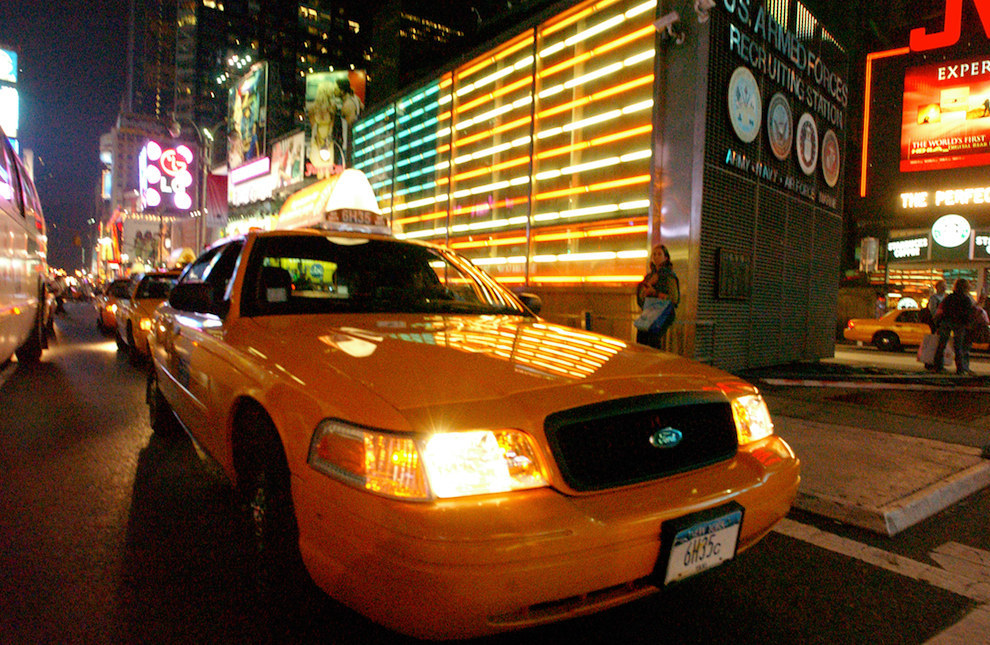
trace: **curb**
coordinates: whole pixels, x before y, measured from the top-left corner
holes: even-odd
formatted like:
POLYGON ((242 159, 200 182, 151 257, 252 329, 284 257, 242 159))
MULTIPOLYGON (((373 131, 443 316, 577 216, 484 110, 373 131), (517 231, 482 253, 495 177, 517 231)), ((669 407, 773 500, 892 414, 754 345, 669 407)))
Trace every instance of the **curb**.
POLYGON ((805 511, 833 519, 878 533, 892 536, 944 510, 964 498, 990 485, 990 463, 982 463, 950 476, 913 494, 877 507, 852 505, 839 498, 826 495, 815 495, 799 492, 794 506, 805 511))
POLYGON ((942 511, 966 497, 990 486, 990 463, 979 448, 877 430, 784 416, 775 416, 779 436, 789 443, 802 462, 802 473, 795 508, 888 536, 892 536, 942 511))

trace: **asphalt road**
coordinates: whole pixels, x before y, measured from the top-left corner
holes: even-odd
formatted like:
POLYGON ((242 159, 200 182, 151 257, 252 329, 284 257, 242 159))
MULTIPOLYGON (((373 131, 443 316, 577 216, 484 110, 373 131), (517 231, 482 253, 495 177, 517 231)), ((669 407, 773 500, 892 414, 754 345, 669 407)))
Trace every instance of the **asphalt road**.
MULTIPOLYGON (((164 441, 152 435, 148 425, 143 373, 118 353, 112 339, 98 334, 91 305, 71 302, 57 322, 58 338, 38 366, 5 365, 0 376, 0 591, 0 640, 4 643, 409 643, 334 603, 313 587, 298 590, 298 614, 273 625, 251 597, 246 564, 248 558, 230 485, 183 440, 164 441)), ((978 628, 990 599, 990 571, 951 572, 935 554, 947 544, 959 544, 980 553, 990 552, 990 495, 984 490, 937 516, 890 539, 794 511, 785 525, 729 565, 678 584, 657 595, 593 616, 476 642, 481 643, 761 643, 925 643, 947 629, 962 630, 973 643, 990 632, 978 628), (972 588, 956 585, 968 575, 978 578, 972 588)))

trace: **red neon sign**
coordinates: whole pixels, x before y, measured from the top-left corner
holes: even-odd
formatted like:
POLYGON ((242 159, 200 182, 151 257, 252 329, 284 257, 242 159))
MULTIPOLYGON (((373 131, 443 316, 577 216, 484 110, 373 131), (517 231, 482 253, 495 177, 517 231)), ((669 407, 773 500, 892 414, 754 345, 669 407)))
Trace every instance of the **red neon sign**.
MULTIPOLYGON (((961 35, 962 21, 962 8, 963 0, 946 0, 945 23, 943 31, 936 33, 928 34, 924 28, 918 28, 911 30, 909 43, 911 51, 924 51, 952 46, 958 43, 961 35)), ((990 39, 990 0, 973 0, 986 35, 990 39)))

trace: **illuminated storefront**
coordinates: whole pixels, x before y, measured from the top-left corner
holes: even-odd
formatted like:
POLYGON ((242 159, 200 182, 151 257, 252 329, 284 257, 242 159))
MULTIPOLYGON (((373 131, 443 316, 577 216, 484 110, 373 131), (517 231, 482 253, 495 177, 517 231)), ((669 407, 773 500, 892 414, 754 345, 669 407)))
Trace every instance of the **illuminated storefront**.
POLYGON ((826 284, 828 269, 838 276, 846 85, 844 52, 801 2, 720 0, 709 10, 700 3, 666 3, 638 0, 604 0, 576 4, 368 114, 354 126, 354 166, 366 173, 397 236, 445 244, 465 254, 505 284, 542 294, 548 318, 629 339, 637 309, 633 293, 644 273, 651 244, 663 241, 671 252, 684 294, 670 348, 728 367, 832 356, 830 333, 818 333, 834 319, 835 283, 826 284), (775 315, 759 313, 764 302, 775 315))
POLYGON ((990 161, 990 36, 978 14, 985 3, 949 3, 945 13, 911 29, 905 46, 869 54, 866 67, 866 95, 859 199, 855 204, 857 238, 877 238, 881 250, 877 272, 871 276, 875 284, 889 286, 888 306, 894 306, 902 295, 923 303, 936 280, 964 277, 973 281, 974 294, 990 290, 990 183, 986 174, 990 161))

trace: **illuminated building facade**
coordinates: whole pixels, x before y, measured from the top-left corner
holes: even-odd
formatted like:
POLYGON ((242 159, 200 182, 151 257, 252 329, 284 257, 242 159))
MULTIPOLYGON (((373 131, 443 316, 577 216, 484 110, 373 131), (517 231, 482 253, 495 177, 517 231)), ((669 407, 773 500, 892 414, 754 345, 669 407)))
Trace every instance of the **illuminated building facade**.
POLYGON ((990 20, 990 5, 985 2, 936 2, 934 12, 924 12, 889 46, 866 56, 863 135, 857 196, 850 202, 861 268, 867 271, 872 283, 885 294, 887 307, 924 305, 936 280, 946 279, 950 288, 957 277, 971 280, 973 296, 990 291, 990 72, 990 34, 981 12, 990 20))
POLYGON ((669 348, 731 369, 832 356, 841 223, 847 85, 845 51, 803 3, 792 0, 753 2, 721 0, 708 10, 699 3, 632 0, 601 0, 575 4, 520 28, 497 45, 368 113, 354 127, 354 165, 367 174, 397 236, 449 245, 514 289, 540 293, 547 318, 630 339, 636 314, 635 287, 645 272, 651 245, 662 241, 671 251, 683 294, 669 348))

